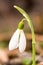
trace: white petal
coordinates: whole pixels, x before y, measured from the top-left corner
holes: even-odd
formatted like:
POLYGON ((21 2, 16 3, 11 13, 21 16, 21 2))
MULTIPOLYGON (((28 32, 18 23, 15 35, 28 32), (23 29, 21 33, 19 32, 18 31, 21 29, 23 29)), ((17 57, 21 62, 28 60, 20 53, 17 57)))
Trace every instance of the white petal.
POLYGON ((24 33, 22 29, 20 36, 19 48, 19 51, 22 52, 25 50, 26 46, 26 38, 24 33))
POLYGON ((17 48, 18 46, 19 37, 20 31, 18 28, 13 35, 9 43, 9 50, 12 50, 17 48))

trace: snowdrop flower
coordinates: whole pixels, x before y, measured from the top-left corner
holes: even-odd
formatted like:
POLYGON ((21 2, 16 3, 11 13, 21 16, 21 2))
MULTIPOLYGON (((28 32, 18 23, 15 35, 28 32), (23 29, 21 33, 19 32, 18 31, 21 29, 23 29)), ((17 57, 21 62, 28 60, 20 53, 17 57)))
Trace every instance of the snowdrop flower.
POLYGON ((22 22, 20 22, 18 26, 18 28, 14 33, 9 43, 9 50, 13 50, 17 48, 19 48, 19 51, 22 52, 25 50, 26 46, 26 38, 23 30, 24 26, 24 23, 22 22))

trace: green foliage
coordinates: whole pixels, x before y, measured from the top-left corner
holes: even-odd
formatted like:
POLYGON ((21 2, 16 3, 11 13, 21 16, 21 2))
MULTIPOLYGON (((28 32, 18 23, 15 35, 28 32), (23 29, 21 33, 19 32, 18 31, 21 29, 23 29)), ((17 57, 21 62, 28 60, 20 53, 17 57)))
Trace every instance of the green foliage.
POLYGON ((32 62, 31 59, 23 59, 22 62, 23 65, 31 65, 32 62))

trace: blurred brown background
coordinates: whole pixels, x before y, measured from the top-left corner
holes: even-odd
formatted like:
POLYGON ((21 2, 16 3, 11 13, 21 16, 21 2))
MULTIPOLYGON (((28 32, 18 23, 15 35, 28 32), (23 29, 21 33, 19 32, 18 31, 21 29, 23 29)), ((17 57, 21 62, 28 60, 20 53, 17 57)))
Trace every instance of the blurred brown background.
MULTIPOLYGON (((17 28, 18 22, 22 19, 22 15, 17 11, 15 10, 13 6, 16 5, 17 5, 24 9, 30 16, 32 20, 35 30, 36 33, 42 33, 43 35, 43 0, 0 0, 0 33, 3 32, 9 31, 13 31, 17 28)), ((25 24, 26 31, 28 31, 28 26, 29 25, 25 24), (26 27, 27 25, 27 29, 26 27)), ((30 30, 29 29, 29 31, 30 31, 30 30)))

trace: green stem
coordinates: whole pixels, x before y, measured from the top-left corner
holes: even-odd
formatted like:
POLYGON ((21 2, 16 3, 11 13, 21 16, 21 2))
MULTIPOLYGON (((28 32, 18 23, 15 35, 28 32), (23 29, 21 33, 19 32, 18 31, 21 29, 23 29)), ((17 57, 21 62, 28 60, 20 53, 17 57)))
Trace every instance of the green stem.
POLYGON ((31 21, 29 16, 24 10, 17 6, 14 6, 25 18, 26 19, 31 30, 32 36, 32 56, 33 64, 31 65, 35 65, 36 64, 35 61, 35 40, 34 29, 31 21))

